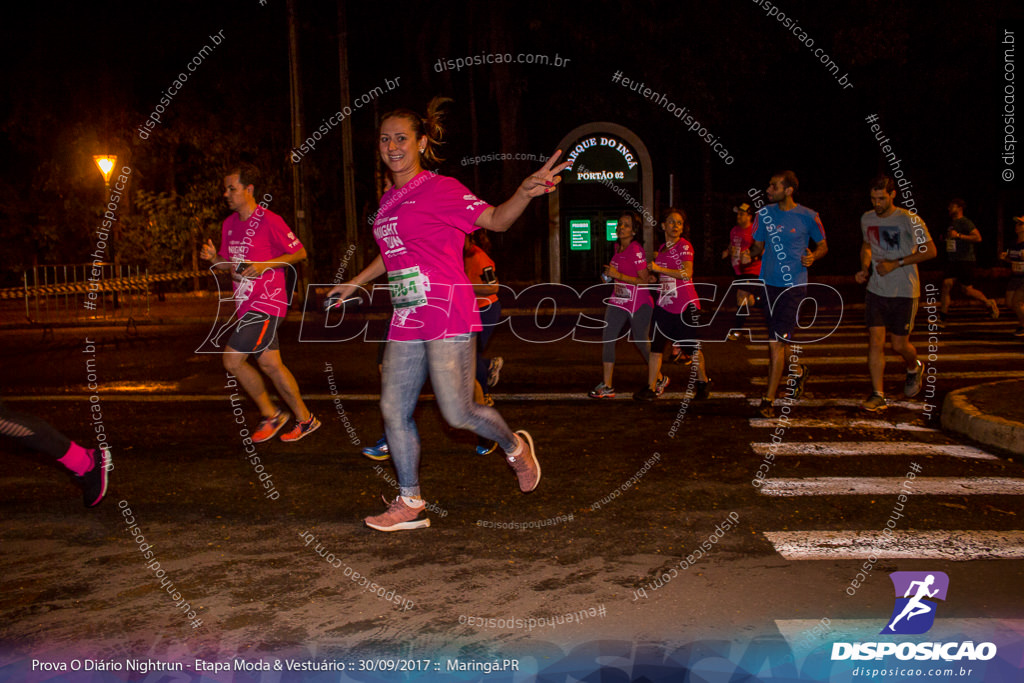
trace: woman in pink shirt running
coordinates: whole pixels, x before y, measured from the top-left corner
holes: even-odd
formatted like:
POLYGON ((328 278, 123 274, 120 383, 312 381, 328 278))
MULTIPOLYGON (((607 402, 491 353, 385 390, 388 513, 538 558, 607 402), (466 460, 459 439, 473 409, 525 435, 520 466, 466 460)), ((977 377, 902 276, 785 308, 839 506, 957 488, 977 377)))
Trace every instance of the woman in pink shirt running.
POLYGON ((689 233, 685 212, 674 207, 665 211, 662 226, 666 239, 647 269, 658 278, 660 289, 653 315, 653 328, 648 370, 648 386, 633 395, 635 400, 654 401, 669 380, 660 373, 664 348, 671 342, 682 342, 683 348, 691 353, 692 361, 691 376, 686 391, 693 391, 693 397, 699 400, 710 397, 711 382, 707 377, 703 354, 695 335, 700 325, 700 303, 692 280, 694 256, 693 248, 687 237, 689 233))
POLYGON ((436 148, 443 134, 436 98, 424 119, 411 110, 399 109, 382 117, 377 148, 393 186, 382 196, 372 232, 382 253, 351 281, 337 286, 329 293, 344 298, 352 295, 360 285, 387 273, 394 312, 383 362, 381 408, 387 440, 398 477, 399 494, 384 513, 364 519, 368 527, 385 532, 429 527, 419 483, 420 443, 413 416, 420 391, 428 375, 444 419, 455 428, 468 429, 499 444, 524 493, 534 490, 542 475, 530 435, 524 430, 513 433, 496 410, 473 401, 474 349, 473 333, 481 329, 473 288, 465 272, 462 253, 465 235, 481 228, 498 232, 506 231, 523 212, 531 199, 553 191, 566 164, 554 165, 560 150, 538 171, 524 180, 511 198, 496 207, 480 200, 459 182, 423 169, 438 166, 436 148))
POLYGON ((637 240, 637 236, 642 234, 642 225, 637 213, 627 212, 619 216, 616 230, 617 238, 614 255, 609 265, 605 267, 604 275, 614 283, 614 290, 607 302, 604 321, 602 356, 603 381, 588 393, 591 398, 614 398, 616 393, 612 383, 616 352, 616 344, 628 323, 633 341, 644 360, 645 367, 649 362, 650 343, 649 332, 654 300, 647 286, 649 277, 646 258, 642 244, 637 240))

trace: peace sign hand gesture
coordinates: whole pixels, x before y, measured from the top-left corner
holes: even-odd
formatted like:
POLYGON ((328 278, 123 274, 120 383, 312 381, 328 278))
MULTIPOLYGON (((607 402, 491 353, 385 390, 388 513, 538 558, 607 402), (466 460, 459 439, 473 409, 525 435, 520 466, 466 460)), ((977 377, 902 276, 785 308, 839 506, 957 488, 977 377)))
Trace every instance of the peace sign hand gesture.
POLYGON ((568 161, 555 166, 556 162, 562 151, 558 149, 540 169, 523 181, 520 187, 531 199, 554 191, 555 187, 561 180, 559 173, 570 165, 568 161))

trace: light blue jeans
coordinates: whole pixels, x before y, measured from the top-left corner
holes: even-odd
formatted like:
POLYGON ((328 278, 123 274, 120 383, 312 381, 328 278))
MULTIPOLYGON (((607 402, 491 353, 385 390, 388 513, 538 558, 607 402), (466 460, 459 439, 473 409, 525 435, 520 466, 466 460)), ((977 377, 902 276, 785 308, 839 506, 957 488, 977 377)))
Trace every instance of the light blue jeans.
POLYGON ((475 341, 472 335, 429 341, 388 341, 383 361, 381 407, 387 441, 397 473, 401 496, 420 496, 419 476, 420 442, 413 415, 419 396, 428 374, 443 417, 453 428, 470 430, 480 436, 497 442, 506 453, 514 451, 518 444, 518 439, 495 409, 475 403, 473 399, 473 388, 475 364, 475 341))

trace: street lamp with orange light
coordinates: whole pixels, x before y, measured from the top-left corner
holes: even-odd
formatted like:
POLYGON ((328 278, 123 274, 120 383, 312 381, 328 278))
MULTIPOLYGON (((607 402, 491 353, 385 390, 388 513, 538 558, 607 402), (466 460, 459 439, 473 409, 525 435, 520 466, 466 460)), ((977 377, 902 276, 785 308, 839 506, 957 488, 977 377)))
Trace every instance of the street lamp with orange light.
POLYGON ((94 155, 93 158, 104 179, 105 187, 109 189, 109 180, 111 176, 117 159, 117 155, 94 155))
MULTIPOLYGON (((93 155, 96 165, 104 178, 105 188, 108 192, 110 188, 109 183, 117 159, 117 155, 93 155)), ((120 237, 120 226, 118 221, 114 225, 114 239, 112 240, 111 247, 113 266, 113 276, 118 278, 120 255, 117 249, 117 245, 120 237)), ((119 307, 118 292, 114 290, 112 299, 115 308, 119 307)))

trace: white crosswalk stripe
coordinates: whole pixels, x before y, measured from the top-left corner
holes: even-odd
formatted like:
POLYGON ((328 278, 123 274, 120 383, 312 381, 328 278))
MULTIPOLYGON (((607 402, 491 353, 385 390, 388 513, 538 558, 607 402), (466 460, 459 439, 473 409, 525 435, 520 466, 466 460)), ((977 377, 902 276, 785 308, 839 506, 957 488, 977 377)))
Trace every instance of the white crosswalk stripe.
MULTIPOLYGON (((851 418, 850 417, 834 419, 800 418, 792 418, 785 422, 788 427, 803 428, 846 428, 869 429, 888 429, 900 431, 923 432, 938 432, 939 430, 918 424, 903 422, 893 422, 877 419, 851 418)), ((749 422, 751 427, 758 428, 775 428, 779 423, 778 419, 752 418, 749 422)))
POLYGON ((946 530, 913 531, 909 530, 887 531, 888 533, 876 530, 803 531, 771 531, 764 534, 783 557, 789 560, 863 560, 873 557, 880 559, 924 559, 962 561, 984 559, 1024 559, 1024 531, 946 530))
MULTIPOLYGON (((861 332, 856 338, 849 341, 841 341, 835 337, 839 335, 832 335, 827 340, 806 345, 804 350, 817 352, 847 349, 860 349, 866 353, 868 346, 866 333, 861 332)), ((943 339, 941 343, 941 348, 946 349, 950 347, 966 347, 970 348, 989 347, 1006 347, 1007 351, 1019 350, 1024 353, 1024 346, 1019 339, 1009 339, 1004 341, 964 339, 948 340, 943 339)), ((745 347, 748 352, 754 353, 765 350, 765 345, 746 344, 745 347)), ((911 340, 919 347, 925 346, 924 341, 911 340)), ((919 352, 923 349, 919 348, 919 352)))
MULTIPOLYGON (((1024 371, 1015 370, 999 371, 969 371, 951 372, 947 370, 941 370, 941 377, 943 381, 949 380, 972 379, 987 380, 1008 379, 1024 377, 1024 371)), ((814 375, 810 377, 808 387, 827 385, 838 383, 855 383, 870 386, 866 370, 863 375, 852 376, 848 375, 835 376, 823 375, 817 369, 814 375)), ((751 384, 755 386, 767 386, 767 377, 752 377, 751 384)), ((866 356, 860 360, 867 366, 866 356)), ((1020 357, 1024 360, 1024 354, 1020 357)))
POLYGON ((761 456, 771 454, 777 457, 788 456, 855 457, 868 457, 910 455, 915 456, 945 456, 964 459, 997 460, 997 457, 975 447, 956 444, 937 444, 914 442, 873 441, 867 442, 828 442, 796 443, 784 441, 780 443, 760 442, 751 444, 752 451, 761 456))
MULTIPOLYGON (((975 362, 979 361, 1024 360, 1024 348, 1022 351, 1016 352, 984 353, 970 353, 966 354, 954 353, 938 353, 937 357, 939 362, 954 361, 968 361, 975 362)), ((800 364, 821 365, 866 365, 867 361, 866 355, 850 356, 827 356, 801 355, 800 364)), ((750 358, 749 363, 755 366, 766 366, 769 362, 768 358, 750 358)), ((888 363, 903 363, 902 359, 889 355, 886 359, 888 363)))
MULTIPOLYGON (((931 458, 930 472, 940 471, 958 461, 971 470, 1000 459, 974 446, 952 443, 939 431, 929 425, 919 399, 890 402, 892 419, 869 416, 859 410, 861 399, 806 399, 795 402, 788 420, 749 418, 749 425, 756 433, 771 429, 783 439, 773 443, 762 437, 749 443, 752 451, 779 469, 799 458, 801 462, 843 458, 870 458, 883 463, 894 459, 931 458), (851 440, 851 431, 870 434, 870 440, 851 440), (836 414, 836 408, 853 408, 858 414, 836 414)), ((1024 530, 952 529, 914 529, 906 518, 896 527, 857 528, 857 524, 836 530, 802 529, 765 530, 763 534, 778 554, 790 561, 821 560, 911 559, 965 561, 969 560, 1024 559, 1024 530)), ((918 476, 911 480, 900 476, 818 476, 796 477, 774 472, 757 486, 761 496, 797 501, 818 498, 886 497, 891 501, 912 499, 915 511, 927 503, 945 505, 938 497, 999 496, 997 506, 1007 515, 1020 508, 1024 495, 1024 478, 996 476, 918 476)), ((838 383, 868 383, 863 335, 849 345, 836 340, 827 347, 838 356, 812 356, 813 345, 800 360, 817 366, 810 382, 828 386, 838 383), (861 376, 844 376, 853 362, 865 366, 861 376), (828 375, 830 365, 835 366, 835 375, 828 375), (845 355, 844 350, 861 355, 845 355)), ((944 379, 999 379, 1024 376, 1022 370, 998 371, 984 369, 985 365, 1022 357, 1019 353, 1005 353, 994 344, 966 343, 955 345, 956 353, 939 354, 940 359, 982 364, 980 369, 954 373, 942 371, 944 379), (975 348, 984 351, 960 353, 975 348)), ((752 359, 752 364, 764 366, 766 359, 752 359)), ((758 377, 752 383, 764 386, 765 377, 758 377)))
MULTIPOLYGON (((783 497, 837 495, 896 495, 900 492, 905 480, 899 477, 809 477, 805 478, 788 478, 766 479, 760 489, 762 495, 783 497)), ((916 477, 908 487, 912 494, 943 495, 1024 495, 1024 479, 1000 477, 916 477)))

